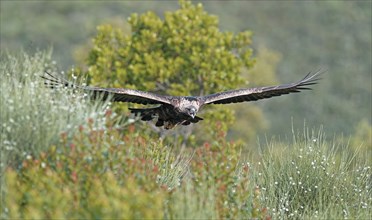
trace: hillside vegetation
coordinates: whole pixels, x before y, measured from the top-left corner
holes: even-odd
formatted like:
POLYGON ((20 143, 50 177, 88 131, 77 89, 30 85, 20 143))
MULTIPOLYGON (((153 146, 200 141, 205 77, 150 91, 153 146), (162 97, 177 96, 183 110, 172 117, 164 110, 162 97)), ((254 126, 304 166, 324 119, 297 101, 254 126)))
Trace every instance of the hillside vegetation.
POLYGON ((248 153, 250 148, 258 148, 254 145, 244 145, 226 140, 226 133, 218 128, 210 141, 180 149, 180 145, 168 143, 138 130, 131 119, 117 116, 105 105, 93 105, 82 96, 62 88, 52 91, 42 86, 42 82, 38 77, 50 60, 50 54, 38 53, 32 56, 25 54, 19 56, 3 55, 1 63, 2 90, 1 101, 2 141, 5 145, 1 149, 2 183, 1 218, 25 218, 162 218, 166 219, 185 218, 308 218, 334 219, 347 218, 367 219, 371 214, 372 197, 371 192, 371 168, 368 155, 355 152, 353 148, 325 141, 323 132, 305 131, 301 134, 294 133, 291 145, 275 141, 261 147, 258 155, 248 153), (13 94, 5 91, 18 91, 13 94))
MULTIPOLYGON (((365 33, 371 15, 364 10, 368 3, 318 3, 314 2, 294 3, 283 2, 278 8, 289 13, 274 10, 268 2, 205 2, 205 6, 181 0, 177 6, 170 2, 134 2, 128 1, 103 4, 97 1, 87 8, 84 3, 48 2, 44 4, 25 2, 41 16, 31 16, 27 22, 36 22, 38 28, 19 29, 28 11, 6 24, 1 33, 1 46, 9 51, 0 53, 1 121, 0 175, 1 189, 0 219, 108 219, 368 219, 372 214, 371 170, 372 130, 369 112, 371 88, 366 85, 371 76, 366 73, 371 67, 368 53, 357 49, 370 47, 371 41, 365 33), (314 91, 274 99, 257 104, 243 104, 206 108, 202 116, 204 120, 195 126, 177 127, 171 131, 164 131, 154 127, 152 122, 143 122, 128 113, 128 105, 88 99, 89 93, 64 87, 48 88, 41 77, 47 71, 76 83, 99 86, 132 88, 176 95, 200 95, 238 87, 261 86, 284 80, 293 81, 302 77, 309 68, 320 64, 326 65, 328 72, 314 91), (75 27, 86 25, 80 39, 68 27, 64 31, 47 33, 44 39, 57 41, 53 50, 14 49, 14 42, 27 42, 30 35, 41 37, 36 29, 53 27, 63 31, 67 21, 78 21, 75 27), (324 32, 323 22, 331 24, 327 29, 347 29, 359 35, 350 39, 350 35, 324 32), (131 14, 135 10, 142 11, 151 6, 153 12, 131 14), (359 73, 350 79, 347 71, 351 68, 359 73), (345 21, 350 17, 360 23, 353 25, 345 21), (219 17, 209 14, 208 9, 220 13, 219 17), (73 68, 61 68, 74 62, 78 64, 73 68), (67 57, 75 50, 75 62, 67 57), (347 6, 359 11, 345 13, 347 6), (348 60, 341 63, 334 61, 342 57, 348 60), (247 27, 257 33, 253 38, 247 27), (270 39, 270 29, 277 34, 270 39), (263 138, 265 131, 274 134, 263 138), (38 20, 52 14, 51 19, 38 20), (97 32, 92 31, 98 21, 97 32), (256 37, 264 32, 267 37, 256 37), (88 35, 94 40, 89 44, 88 35), (61 61, 53 60, 60 55, 61 61)), ((17 3, 1 2, 2 9, 9 9, 0 18, 9 18, 8 11, 24 11, 23 5, 17 3)), ((37 45, 48 44, 38 40, 37 45)))

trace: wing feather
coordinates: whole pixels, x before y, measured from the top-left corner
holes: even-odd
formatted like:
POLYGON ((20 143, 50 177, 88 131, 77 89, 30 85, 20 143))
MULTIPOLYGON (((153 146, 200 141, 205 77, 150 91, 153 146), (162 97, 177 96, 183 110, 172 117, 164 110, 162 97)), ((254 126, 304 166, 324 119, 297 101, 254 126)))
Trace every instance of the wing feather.
POLYGON ((100 98, 104 100, 110 99, 111 101, 118 102, 128 102, 140 104, 171 104, 172 96, 168 96, 160 95, 154 93, 137 90, 120 88, 105 88, 85 86, 77 85, 64 79, 61 77, 57 77, 47 72, 44 72, 48 75, 40 77, 46 80, 45 83, 48 87, 54 88, 59 86, 72 88, 81 89, 89 93, 94 98, 100 98))
POLYGON ((316 84, 318 80, 320 80, 319 76, 325 72, 319 70, 313 74, 309 73, 301 80, 295 83, 279 85, 275 86, 262 87, 243 89, 226 91, 226 92, 217 93, 205 96, 202 97, 203 104, 225 104, 243 102, 254 101, 283 95, 291 93, 296 93, 302 90, 312 90, 308 86, 316 84))

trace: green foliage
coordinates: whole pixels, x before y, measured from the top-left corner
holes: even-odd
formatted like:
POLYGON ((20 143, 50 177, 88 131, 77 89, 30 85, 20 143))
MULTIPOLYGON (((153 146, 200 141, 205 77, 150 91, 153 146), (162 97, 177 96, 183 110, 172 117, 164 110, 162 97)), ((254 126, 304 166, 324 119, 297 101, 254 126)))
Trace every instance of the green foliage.
MULTIPOLYGON (((26 148, 28 144, 39 139, 18 139, 17 147, 27 150, 18 163, 6 163, 2 166, 7 168, 3 174, 1 206, 1 218, 162 218, 166 219, 185 218, 228 218, 241 219, 274 217, 279 218, 368 218, 372 204, 370 187, 371 169, 367 156, 355 153, 345 148, 337 148, 323 140, 323 135, 314 135, 296 139, 295 143, 287 148, 281 142, 273 142, 269 149, 263 152, 261 163, 248 163, 240 153, 244 150, 241 143, 226 140, 226 133, 222 123, 217 123, 215 135, 203 144, 182 148, 177 144, 169 145, 165 142, 152 137, 123 118, 123 123, 117 124, 117 117, 111 109, 106 109, 103 114, 86 114, 92 110, 90 102, 80 101, 83 110, 75 112, 79 117, 71 113, 72 129, 61 129, 55 139, 45 139, 46 148, 26 148)), ((58 88, 52 93, 43 92, 55 100, 60 97, 65 101, 64 106, 74 105, 79 96, 66 93, 63 88, 58 88)), ((32 112, 19 108, 14 108, 13 115, 28 117, 33 116, 32 112)), ((56 113, 52 111, 45 111, 43 117, 53 120, 56 113)), ((13 77, 14 83, 27 82, 27 77, 13 77)), ((23 83, 23 90, 28 91, 35 87, 30 83, 23 83)), ((365 122, 358 129, 363 138, 366 129, 365 122)), ((15 93, 8 93, 10 99, 14 99, 19 95, 15 93)), ((1 134, 4 138, 7 131, 3 129, 1 134)), ((38 99, 34 97, 33 102, 38 103, 38 99)), ((6 152, 7 148, 2 148, 2 152, 6 152)))
POLYGON ((222 219, 241 219, 250 216, 254 218, 261 218, 265 217, 265 212, 260 203, 256 201, 257 193, 253 191, 255 187, 249 165, 245 160, 241 158, 242 145, 237 143, 226 141, 226 135, 221 124, 217 124, 216 133, 211 142, 205 142, 202 147, 196 148, 194 157, 191 162, 192 174, 196 186, 203 188, 207 187, 214 190, 214 198, 216 202, 216 206, 218 211, 218 217, 222 219))
POLYGON ((176 156, 170 148, 143 135, 132 124, 125 127, 118 128, 113 121, 114 117, 109 109, 106 113, 104 127, 97 127, 94 119, 89 119, 85 126, 81 125, 76 129, 74 137, 68 137, 67 133, 62 133, 58 144, 35 156, 28 155, 17 170, 9 167, 5 173, 5 200, 1 208, 4 212, 1 216, 9 218, 160 218, 193 217, 246 218, 257 217, 265 215, 254 193, 248 166, 240 157, 239 145, 226 142, 224 132, 220 131, 215 142, 198 147, 193 154, 191 148, 176 156))
MULTIPOLYGON (((88 73, 91 77, 91 83, 102 86, 117 87, 123 87, 151 91, 164 94, 179 95, 202 95, 235 88, 243 84, 243 79, 240 74, 242 69, 251 67, 253 63, 251 56, 252 51, 249 47, 251 43, 251 33, 246 31, 236 34, 229 32, 220 32, 218 26, 218 19, 204 11, 201 4, 194 6, 188 1, 180 1, 180 9, 173 12, 166 12, 163 20, 151 11, 141 15, 132 14, 128 20, 131 27, 131 34, 124 33, 120 28, 115 28, 110 25, 99 26, 97 35, 93 41, 93 48, 89 55, 89 69, 88 73)), ((233 120, 233 111, 216 108, 213 113, 213 118, 229 125, 233 120)), ((212 114, 207 111, 203 116, 208 120, 212 118, 212 114)), ((211 126, 204 126, 204 129, 211 129, 211 126)))
MULTIPOLYGON (((30 156, 23 163, 21 169, 17 172, 11 169, 7 171, 6 176, 8 186, 6 204, 8 208, 8 217, 13 218, 129 218, 158 218, 162 217, 163 202, 166 191, 159 187, 156 181, 165 178, 160 176, 166 171, 171 167, 160 167, 157 163, 162 162, 166 166, 165 159, 168 163, 173 163, 175 157, 170 157, 161 144, 147 144, 151 142, 133 131, 133 126, 126 128, 125 135, 116 129, 111 118, 111 112, 107 111, 106 116, 107 122, 103 128, 97 128, 93 119, 89 119, 86 127, 80 126, 73 138, 69 139, 66 133, 61 134, 60 144, 52 147, 47 151, 34 158, 30 156), (158 152, 157 157, 153 156, 153 152, 158 152)), ((182 159, 175 168, 176 171, 183 164, 182 159)), ((168 178, 168 182, 172 185, 172 178, 168 178)))
MULTIPOLYGON (((240 145, 225 141, 224 125, 220 124, 222 133, 215 132, 203 146, 194 145, 195 151, 192 158, 190 148, 175 154, 180 149, 177 142, 170 146, 149 136, 142 129, 140 133, 132 126, 123 126, 121 131, 103 117, 104 107, 98 107, 62 90, 51 92, 43 88, 36 75, 41 74, 45 64, 52 68, 49 54, 17 57, 1 54, 1 169, 6 168, 6 184, 2 184, 1 218, 114 218, 125 212, 131 218, 148 217, 209 219, 231 217, 246 219, 270 215, 274 218, 336 219, 345 218, 368 219, 371 215, 371 164, 363 161, 370 158, 371 129, 370 121, 361 119, 370 115, 370 106, 364 104, 370 100, 370 57, 365 54, 370 46, 370 12, 366 2, 353 3, 317 2, 278 3, 278 7, 262 2, 206 3, 208 10, 221 15, 221 27, 236 30, 246 29, 248 24, 259 36, 259 40, 285 55, 285 64, 278 66, 286 81, 290 81, 294 76, 310 66, 327 65, 330 73, 339 73, 321 82, 329 88, 317 87, 317 95, 294 99, 292 104, 282 109, 282 99, 268 103, 267 108, 271 113, 270 121, 277 131, 284 132, 290 116, 297 116, 301 122, 304 115, 308 115, 314 123, 324 123, 331 132, 355 132, 350 141, 350 148, 360 150, 357 154, 344 148, 338 148, 318 137, 307 137, 288 146, 279 142, 272 142, 269 149, 263 152, 261 164, 248 164, 240 158, 240 145), (17 157, 24 159, 24 163, 7 163, 17 157), (348 78, 351 70, 357 73, 351 82, 348 78), (233 171, 222 164, 234 167, 233 171), (284 16, 292 19, 277 19, 284 16), (108 133, 101 132, 108 127, 108 133), (251 178, 257 173, 257 179, 251 178)), ((89 15, 99 20, 102 16, 129 13, 151 3, 134 3, 128 1, 119 6, 112 3, 90 7, 86 15, 81 9, 86 5, 79 3, 26 3, 2 2, 1 25, 2 49, 11 45, 29 46, 30 42, 40 45, 53 39, 58 55, 70 60, 70 48, 81 43, 96 25, 89 15), (76 24, 72 31, 51 31, 49 27, 68 30, 72 23, 76 24), (79 34, 75 30, 82 27, 89 29, 79 34), (46 25, 36 26, 30 24, 42 22, 46 25)), ((170 56, 168 66, 162 64, 163 60, 154 56, 140 39, 152 40, 151 31, 160 29, 157 25, 166 21, 150 13, 137 16, 136 24, 151 25, 137 28, 137 41, 130 47, 141 51, 140 56, 135 56, 135 51, 118 52, 116 48, 127 48, 115 39, 133 41, 125 30, 102 27, 102 39, 107 39, 108 45, 94 48, 101 58, 102 70, 115 73, 126 64, 112 63, 113 60, 127 60, 119 54, 129 55, 133 64, 146 64, 146 84, 126 83, 131 76, 92 80, 96 85, 129 86, 133 88, 151 87, 154 92, 180 94, 189 89, 196 96, 202 90, 198 88, 177 86, 177 80, 167 84, 154 84, 168 72, 150 74, 158 65, 169 71, 183 64, 170 56)), ((241 113, 239 124, 260 124, 261 110, 249 114, 253 121, 248 122, 241 113)), ((150 6, 173 10, 170 2, 157 2, 150 6)), ((178 37, 191 36, 177 31, 168 37, 176 42, 178 37)), ((217 114, 218 121, 232 120, 232 114, 217 114)), ((264 77, 252 68, 250 82, 264 77)), ((183 18, 170 12, 172 19, 169 23, 183 18)), ((205 74, 209 81, 215 76, 213 71, 205 74)), ((177 47, 189 51, 181 42, 177 47)), ((262 56, 267 61, 276 57, 262 56)), ((144 66, 138 65, 130 74, 144 66)), ((194 68, 197 63, 186 61, 194 68)), ((263 70, 273 71, 264 64, 263 70)), ((221 88, 235 85, 221 84, 221 88)), ((92 53, 91 60, 99 59, 92 53)), ((213 59, 206 56, 199 59, 213 59)))
POLYGON ((52 144, 57 142, 59 133, 63 131, 69 131, 80 124, 84 123, 87 117, 97 118, 101 118, 103 111, 107 106, 107 103, 89 103, 78 94, 73 94, 69 91, 63 90, 53 91, 45 87, 40 77, 44 72, 45 68, 52 72, 55 69, 50 52, 38 52, 33 55, 28 55, 23 52, 16 54, 8 54, 2 51, 0 63, 1 91, 0 95, 1 111, 0 117, 1 125, 1 170, 8 165, 8 162, 16 163, 24 159, 26 155, 33 154, 46 149, 52 144))
POLYGON ((303 138, 299 137, 292 145, 281 148, 277 142, 271 143, 268 149, 262 153, 262 160, 256 169, 258 171, 257 182, 262 190, 262 195, 261 200, 267 207, 271 216, 275 218, 314 219, 314 218, 327 219, 338 219, 342 218, 363 219, 368 219, 371 214, 372 199, 371 186, 371 168, 369 158, 365 158, 358 156, 351 150, 341 146, 337 147, 324 141, 324 134, 320 131, 319 133, 310 135, 307 132, 303 138))
POLYGON ((8 187, 6 203, 8 212, 7 216, 12 219, 19 218, 47 219, 64 218, 77 218, 81 219, 104 218, 115 218, 119 219, 126 218, 136 219, 143 218, 159 218, 162 216, 163 196, 164 192, 160 190, 149 192, 136 180, 133 175, 119 182, 115 175, 110 171, 102 173, 93 172, 89 174, 89 167, 85 167, 86 171, 74 172, 79 168, 63 166, 65 165, 62 160, 58 165, 63 167, 53 170, 47 162, 35 160, 36 161, 25 162, 20 174, 13 170, 8 170, 6 174, 7 184, 15 187, 8 187), (63 168, 75 170, 71 172, 62 171, 63 168))

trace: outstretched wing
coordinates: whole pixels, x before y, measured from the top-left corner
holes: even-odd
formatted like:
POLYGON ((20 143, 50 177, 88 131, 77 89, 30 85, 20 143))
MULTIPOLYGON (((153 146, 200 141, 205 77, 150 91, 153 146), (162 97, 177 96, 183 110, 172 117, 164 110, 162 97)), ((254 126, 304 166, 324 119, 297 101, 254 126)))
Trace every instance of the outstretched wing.
POLYGON ((312 90, 308 86, 316 84, 319 79, 319 75, 324 72, 318 71, 314 74, 308 73, 303 79, 295 83, 264 87, 253 88, 234 90, 213 94, 201 97, 203 104, 225 104, 242 102, 255 101, 260 99, 264 99, 269 98, 276 96, 280 96, 286 94, 299 92, 302 90, 312 90))
POLYGON ((47 81, 44 82, 48 87, 54 88, 60 86, 81 89, 87 92, 94 98, 100 98, 104 100, 109 99, 116 102, 128 102, 142 104, 171 104, 172 96, 165 96, 143 91, 135 90, 131 89, 111 88, 103 88, 97 87, 83 86, 77 85, 62 78, 57 77, 45 71, 46 76, 40 76, 47 81))

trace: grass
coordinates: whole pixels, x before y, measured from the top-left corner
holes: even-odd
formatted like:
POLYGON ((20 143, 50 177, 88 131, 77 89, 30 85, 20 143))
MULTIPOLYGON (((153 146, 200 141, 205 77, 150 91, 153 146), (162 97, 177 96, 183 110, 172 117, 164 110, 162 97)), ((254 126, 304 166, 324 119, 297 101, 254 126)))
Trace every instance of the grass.
POLYGON ((1 219, 20 218, 86 218, 91 219, 116 218, 211 219, 223 218, 234 219, 289 219, 369 219, 371 215, 372 196, 371 191, 371 167, 368 155, 354 153, 354 146, 338 145, 326 140, 322 131, 295 135, 291 144, 274 141, 263 147, 259 157, 248 159, 251 155, 242 155, 248 146, 228 141, 224 133, 217 130, 211 140, 202 144, 184 148, 152 136, 140 131, 128 118, 116 116, 110 109, 110 103, 89 102, 78 93, 72 93, 62 88, 52 91, 45 87, 39 77, 45 68, 55 69, 49 53, 37 53, 31 56, 26 54, 17 55, 1 54, 1 152, 2 180, 1 219))
POLYGON ((300 218, 311 219, 347 219, 351 218, 362 219, 368 219, 371 215, 371 204, 372 200, 371 185, 372 184, 370 163, 367 158, 359 156, 346 146, 334 145, 324 140, 324 133, 320 130, 317 134, 306 132, 303 136, 297 135, 293 143, 278 149, 278 143, 274 142, 269 144, 268 149, 262 153, 262 160, 258 165, 258 170, 260 170, 258 181, 260 183, 262 195, 262 202, 266 205, 273 217, 284 218, 290 217, 296 219, 300 218))
POLYGON ((1 106, 1 142, 2 146, 1 153, 1 166, 2 171, 10 161, 22 160, 43 150, 48 149, 50 145, 58 142, 60 133, 66 132, 71 136, 71 131, 78 126, 84 124, 88 117, 97 119, 97 123, 104 123, 99 121, 108 105, 108 103, 90 103, 83 99, 77 95, 64 90, 60 90, 53 92, 46 89, 40 77, 45 69, 52 70, 56 70, 49 53, 38 52, 32 56, 22 53, 15 55, 10 55, 2 52, 0 61, 1 89, 1 94, 0 98, 1 106))

